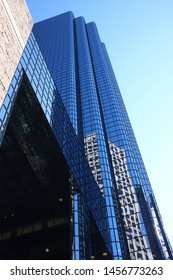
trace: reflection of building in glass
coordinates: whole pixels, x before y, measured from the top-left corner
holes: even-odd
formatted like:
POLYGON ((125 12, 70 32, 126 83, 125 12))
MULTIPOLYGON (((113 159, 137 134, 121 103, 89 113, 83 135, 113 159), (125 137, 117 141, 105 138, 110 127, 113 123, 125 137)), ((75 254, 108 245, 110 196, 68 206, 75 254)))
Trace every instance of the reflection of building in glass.
POLYGON ((1 100, 2 104, 0 114, 0 158, 0 194, 0 258, 25 259, 158 259, 172 258, 172 251, 164 230, 162 221, 131 126, 104 44, 100 40, 96 25, 92 23, 86 24, 82 17, 76 18, 69 12, 44 21, 34 25, 18 63, 8 90, 4 92, 1 100), (158 238, 158 226, 162 238, 158 238))
MULTIPOLYGON (((113 144, 109 142, 109 148, 113 169, 114 174, 116 182, 116 186, 118 191, 118 198, 120 202, 121 209, 125 231, 126 236, 131 259, 153 259, 152 253, 148 249, 148 244, 146 240, 146 235, 143 235, 142 226, 142 222, 140 219, 141 212, 140 207, 136 193, 135 188, 133 187, 129 172, 128 171, 126 159, 125 150, 117 147, 113 144)), ((96 133, 94 133, 84 138, 85 148, 85 153, 90 167, 101 192, 104 197, 104 187, 102 179, 102 173, 100 163, 96 133)))
POLYGON ((96 181, 103 196, 104 196, 104 189, 102 177, 102 172, 100 162, 99 154, 98 149, 98 145, 96 135, 95 133, 94 133, 90 135, 86 137, 85 136, 84 142, 85 150, 85 154, 87 158, 89 165, 92 171, 93 176, 96 181))
POLYGON ((154 221, 156 232, 160 242, 160 244, 162 248, 165 258, 165 259, 169 259, 169 256, 166 246, 163 235, 161 229, 160 225, 159 225, 156 213, 154 209, 154 207, 152 207, 151 210, 152 210, 152 214, 154 221))
POLYGON ((147 236, 143 234, 140 206, 138 200, 135 189, 132 184, 132 181, 129 174, 128 170, 126 156, 124 148, 122 150, 111 143, 109 143, 109 148, 111 156, 116 183, 118 191, 118 197, 120 202, 126 235, 127 237, 128 245, 131 259, 153 259, 152 253, 148 249, 147 236))

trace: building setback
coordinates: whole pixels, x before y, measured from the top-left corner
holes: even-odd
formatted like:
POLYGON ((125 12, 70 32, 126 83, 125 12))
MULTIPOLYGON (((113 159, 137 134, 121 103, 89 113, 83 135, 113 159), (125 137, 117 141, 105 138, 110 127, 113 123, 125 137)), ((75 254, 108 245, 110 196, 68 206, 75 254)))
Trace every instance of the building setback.
POLYGON ((1 158, 1 181, 0 190, 2 194, 1 199, 0 217, 2 221, 0 231, 0 258, 23 259, 129 259, 135 260, 158 259, 172 259, 172 250, 164 230, 161 218, 154 196, 121 95, 105 46, 100 40, 95 22, 86 24, 83 17, 75 18, 72 12, 68 12, 35 24, 26 45, 1 108, 1 136, 0 140, 1 146, 0 154, 1 158))

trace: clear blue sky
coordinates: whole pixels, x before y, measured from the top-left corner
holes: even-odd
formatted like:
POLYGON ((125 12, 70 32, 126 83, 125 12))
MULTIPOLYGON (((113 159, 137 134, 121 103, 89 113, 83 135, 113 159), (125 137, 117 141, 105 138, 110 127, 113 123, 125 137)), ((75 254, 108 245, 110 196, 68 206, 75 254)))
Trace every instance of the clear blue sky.
POLYGON ((35 22, 72 10, 76 18, 81 15, 85 17, 86 22, 95 21, 99 31, 101 39, 106 45, 119 85, 143 158, 158 204, 164 223, 166 231, 173 246, 173 178, 173 127, 172 123, 173 119, 173 0, 26 0, 34 21, 35 22))

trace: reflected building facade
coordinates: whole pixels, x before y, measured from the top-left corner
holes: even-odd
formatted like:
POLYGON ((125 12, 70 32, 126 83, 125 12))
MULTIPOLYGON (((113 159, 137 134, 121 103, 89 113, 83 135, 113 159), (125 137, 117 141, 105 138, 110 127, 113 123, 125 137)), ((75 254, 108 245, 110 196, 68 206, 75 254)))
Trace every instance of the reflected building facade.
POLYGON ((116 260, 127 259, 172 259, 172 250, 164 230, 163 225, 159 212, 123 101, 105 46, 100 40, 95 23, 86 24, 83 17, 75 18, 71 11, 35 24, 32 30, 1 108, 1 190, 3 202, 1 206, 0 253, 1 258, 56 259, 112 259, 116 260), (7 166, 11 166, 11 170, 7 172, 7 166), (27 205, 33 205, 26 208, 23 202, 27 205), (23 215, 20 214, 23 208, 23 215))

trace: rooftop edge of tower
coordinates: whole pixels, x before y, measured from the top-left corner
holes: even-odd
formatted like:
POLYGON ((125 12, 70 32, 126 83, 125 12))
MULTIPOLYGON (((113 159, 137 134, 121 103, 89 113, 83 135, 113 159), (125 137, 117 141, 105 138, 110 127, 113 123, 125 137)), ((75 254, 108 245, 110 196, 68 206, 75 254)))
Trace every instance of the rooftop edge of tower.
POLYGON ((52 19, 57 17, 66 16, 64 15, 71 17, 73 19, 74 19, 74 15, 72 11, 69 11, 65 12, 61 14, 56 15, 43 20, 39 21, 33 24, 35 24, 40 23, 46 21, 52 20, 52 19))
POLYGON ((74 19, 76 20, 81 20, 85 22, 85 18, 83 16, 79 16, 74 19))

